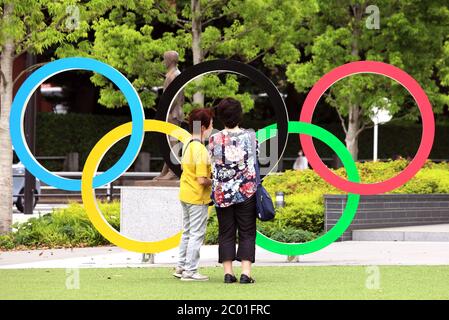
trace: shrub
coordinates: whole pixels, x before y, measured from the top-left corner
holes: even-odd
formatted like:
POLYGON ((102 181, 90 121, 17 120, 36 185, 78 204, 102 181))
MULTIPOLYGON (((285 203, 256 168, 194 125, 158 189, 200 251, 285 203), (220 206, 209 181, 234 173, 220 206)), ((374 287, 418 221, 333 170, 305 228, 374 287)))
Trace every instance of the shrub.
MULTIPOLYGON (((81 204, 71 203, 68 208, 55 210, 51 213, 38 218, 31 218, 27 222, 13 225, 13 232, 0 237, 0 248, 8 250, 9 249, 25 247, 30 248, 50 248, 73 247, 98 246, 110 244, 107 240, 103 238, 93 226, 88 218, 83 206, 81 204)), ((119 230, 120 216, 120 209, 118 201, 111 203, 99 203, 100 208, 105 218, 115 229, 119 230)))
MULTIPOLYGON (((318 236, 313 232, 305 231, 300 227, 296 227, 286 224, 284 219, 276 219, 275 221, 265 222, 257 221, 257 229, 266 236, 278 241, 290 243, 306 242, 314 239, 318 236)), ((205 239, 205 244, 209 245, 218 244, 218 222, 215 209, 212 209, 209 216, 205 239)))
MULTIPOLYGON (((302 242, 309 241, 323 234, 324 218, 324 194, 346 194, 323 180, 312 169, 303 171, 290 171, 280 174, 271 175, 265 178, 264 185, 270 194, 274 196, 276 191, 284 191, 285 207, 277 209, 276 220, 268 222, 258 222, 258 230, 267 236, 281 242, 302 242)), ((109 244, 91 224, 82 205, 73 203, 67 208, 56 210, 52 213, 38 218, 32 218, 28 222, 20 224, 14 224, 12 232, 6 235, 0 236, 0 249, 7 250, 24 247, 35 248, 76 247, 105 245, 109 244)), ((449 163, 436 164, 428 161, 414 178, 404 185, 388 193, 408 194, 449 193, 449 163)), ((382 162, 356 163, 363 183, 370 183, 384 181, 396 175, 408 165, 406 159, 388 162, 382 162)), ((120 218, 120 207, 118 202, 111 203, 99 203, 100 209, 107 220, 115 229, 119 230, 120 218)), ((218 222, 215 210, 211 209, 205 239, 206 244, 218 244, 218 222)), ((345 178, 345 169, 341 168, 333 172, 345 178)))
POLYGON ((218 242, 218 220, 216 215, 216 211, 213 207, 210 211, 210 214, 208 220, 205 239, 205 244, 217 244, 218 242))
POLYGON ((306 231, 302 229, 287 225, 283 221, 279 221, 267 222, 258 222, 258 230, 264 235, 273 239, 274 240, 287 243, 298 243, 307 242, 313 240, 318 236, 314 232, 306 231))

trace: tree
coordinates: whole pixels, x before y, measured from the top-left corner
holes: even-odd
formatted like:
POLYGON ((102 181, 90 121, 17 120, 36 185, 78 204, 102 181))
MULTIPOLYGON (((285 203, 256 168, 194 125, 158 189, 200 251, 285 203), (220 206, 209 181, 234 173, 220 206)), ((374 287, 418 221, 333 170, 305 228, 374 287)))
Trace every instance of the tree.
MULTIPOLYGON (((15 80, 13 76, 13 64, 15 59, 27 52, 38 54, 54 45, 60 44, 66 41, 73 41, 79 37, 87 35, 86 31, 88 27, 87 20, 77 20, 78 14, 84 15, 84 7, 74 0, 19 0, 0 0, 0 101, 1 105, 0 114, 0 234, 10 231, 12 219, 12 149, 10 137, 9 115, 13 98, 13 87, 15 80)), ((37 65, 28 67, 27 72, 35 69, 37 65)))
MULTIPOLYGON (((397 1, 376 1, 376 7, 368 7, 369 1, 337 0, 319 0, 319 14, 314 16, 309 26, 307 43, 303 44, 307 57, 300 63, 291 63, 287 69, 287 76, 298 91, 305 92, 325 73, 338 66, 352 61, 365 60, 374 60, 386 62, 401 68, 413 76, 421 85, 431 100, 435 112, 441 112, 444 106, 449 104, 449 98, 443 86, 448 86, 448 72, 443 43, 448 40, 449 10, 446 1, 403 0, 397 1), (376 29, 377 10, 379 15, 380 26, 376 29)), ((363 74, 346 78, 333 85, 325 95, 326 102, 337 110, 346 136, 346 145, 355 160, 358 156, 358 138, 361 132, 370 126, 369 116, 373 105, 379 105, 389 109, 391 113, 410 120, 417 120, 419 113, 410 96, 402 86, 391 80, 380 76, 363 74), (385 98, 389 98, 389 103, 382 103, 385 98)))
MULTIPOLYGON (((131 0, 124 3, 105 3, 104 15, 93 22, 94 40, 90 42, 85 39, 75 44, 66 44, 57 49, 57 56, 87 55, 109 63, 127 76, 138 91, 145 107, 153 109, 157 95, 151 88, 161 86, 165 70, 162 61, 163 52, 169 50, 178 50, 181 61, 186 65, 199 63, 205 60, 219 58, 230 58, 249 63, 261 63, 276 76, 286 64, 299 61, 300 53, 294 44, 304 35, 305 22, 316 9, 315 1, 296 0, 292 1, 282 0, 255 1, 251 0, 175 1, 162 0, 146 1, 131 0)), ((240 100, 245 110, 250 110, 254 104, 250 93, 239 93, 239 83, 236 75, 227 75, 223 77, 209 74, 186 88, 186 112, 198 105, 206 104, 224 96, 231 96, 240 100)), ((100 89, 100 103, 111 108, 126 105, 124 98, 104 77, 93 75, 92 80, 100 89)), ((281 77, 276 79, 280 85, 284 85, 286 80, 281 77)))
MULTIPOLYGON (((263 66, 272 71, 272 75, 280 75, 278 84, 284 87, 283 70, 284 65, 298 61, 300 56, 300 50, 293 45, 303 37, 303 31, 309 16, 316 12, 317 8, 315 1, 293 0, 295 1, 279 0, 260 1, 248 0, 214 1, 192 0, 190 4, 185 4, 183 8, 178 12, 174 6, 170 6, 171 11, 166 9, 163 5, 158 6, 165 12, 182 28, 187 31, 191 31, 192 40, 191 45, 193 64, 199 63, 205 60, 217 58, 231 58, 247 63, 262 62, 263 66)), ((208 75, 187 88, 187 97, 192 96, 193 104, 204 105, 204 96, 214 99, 226 96, 231 96, 241 101, 245 111, 249 111, 254 106, 254 102, 249 93, 237 94, 239 87, 236 75, 228 75, 223 85, 216 75, 208 75)))

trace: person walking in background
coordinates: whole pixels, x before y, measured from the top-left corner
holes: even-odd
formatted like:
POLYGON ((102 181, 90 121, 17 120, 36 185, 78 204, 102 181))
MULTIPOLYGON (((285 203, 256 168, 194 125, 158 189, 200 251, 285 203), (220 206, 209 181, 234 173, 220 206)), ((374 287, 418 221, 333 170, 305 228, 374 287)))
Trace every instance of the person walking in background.
POLYGON ((304 155, 302 149, 299 150, 298 156, 294 163, 293 168, 295 170, 303 170, 308 169, 308 161, 306 157, 304 155))
POLYGON ((212 169, 212 196, 216 209, 219 226, 219 263, 223 263, 224 271, 224 283, 231 283, 238 282, 233 270, 233 261, 237 260, 242 262, 242 273, 240 277, 240 283, 253 283, 255 279, 251 278, 251 266, 255 259, 256 219, 256 204, 255 193, 257 188, 255 166, 256 153, 252 145, 257 146, 254 135, 250 130, 246 130, 239 127, 243 112, 240 102, 231 98, 225 98, 216 106, 216 115, 226 128, 210 137, 208 146, 211 157, 212 169), (238 231, 238 249, 236 253, 236 235, 238 231))
POLYGON ((212 110, 203 108, 192 111, 189 117, 189 126, 192 133, 192 139, 183 147, 182 154, 181 163, 183 171, 180 180, 180 192, 179 196, 183 211, 183 232, 179 252, 179 262, 173 275, 178 278, 184 281, 206 281, 210 278, 199 273, 198 268, 200 256, 200 249, 203 243, 205 235, 208 216, 208 206, 210 202, 211 186, 210 174, 211 175, 209 154, 203 143, 211 134, 213 127, 213 115, 212 110))

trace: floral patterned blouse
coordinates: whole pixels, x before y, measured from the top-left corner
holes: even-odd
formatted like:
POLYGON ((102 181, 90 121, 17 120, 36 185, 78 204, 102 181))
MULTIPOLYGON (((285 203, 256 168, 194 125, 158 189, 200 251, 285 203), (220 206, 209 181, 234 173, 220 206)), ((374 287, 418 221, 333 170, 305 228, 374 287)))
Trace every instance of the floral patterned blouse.
MULTIPOLYGON (((235 132, 223 130, 215 134, 210 137, 208 146, 211 158, 212 168, 212 193, 211 197, 217 207, 227 207, 234 204, 243 202, 252 196, 256 190, 256 179, 254 163, 253 147, 251 140, 254 135, 248 130, 242 129, 235 132)), ((256 153, 258 152, 256 140, 256 153)))

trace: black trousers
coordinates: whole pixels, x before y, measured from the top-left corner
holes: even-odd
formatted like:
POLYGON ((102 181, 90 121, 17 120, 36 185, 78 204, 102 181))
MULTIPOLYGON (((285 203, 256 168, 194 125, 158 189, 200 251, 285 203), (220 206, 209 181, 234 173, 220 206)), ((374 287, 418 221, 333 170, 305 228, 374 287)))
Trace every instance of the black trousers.
POLYGON ((241 203, 235 204, 224 208, 216 207, 217 216, 219 225, 219 263, 226 261, 230 261, 239 260, 237 261, 247 260, 253 262, 255 261, 256 218, 256 199, 254 195, 252 197, 241 203), (238 249, 236 254, 236 234, 238 231, 238 249))

